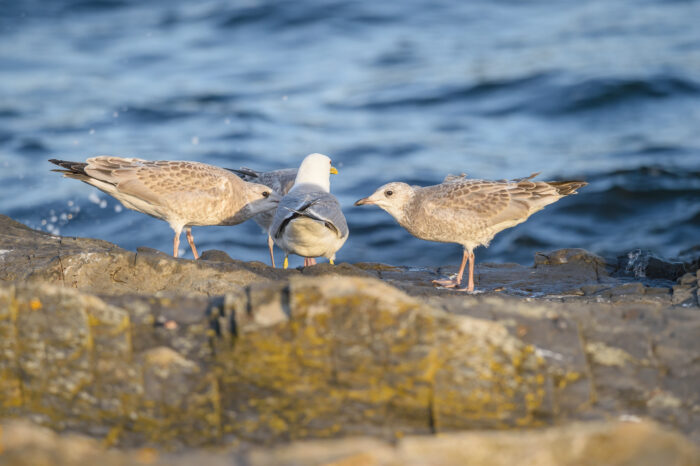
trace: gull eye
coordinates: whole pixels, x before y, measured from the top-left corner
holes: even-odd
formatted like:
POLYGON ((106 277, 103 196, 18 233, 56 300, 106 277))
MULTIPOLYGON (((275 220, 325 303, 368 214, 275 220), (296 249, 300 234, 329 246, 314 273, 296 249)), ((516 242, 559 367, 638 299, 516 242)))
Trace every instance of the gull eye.
POLYGON ((388 197, 392 196, 393 195, 393 191, 392 190, 389 190, 385 191, 385 196, 388 197))
POLYGON ((262 194, 263 197, 265 198, 269 197, 270 193, 269 191, 263 191, 262 194))

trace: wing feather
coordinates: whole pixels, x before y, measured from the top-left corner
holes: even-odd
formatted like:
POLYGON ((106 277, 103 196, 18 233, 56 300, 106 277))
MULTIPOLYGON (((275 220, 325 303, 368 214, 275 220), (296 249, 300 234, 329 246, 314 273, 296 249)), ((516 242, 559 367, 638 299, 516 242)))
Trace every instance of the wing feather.
POLYGON ((532 176, 512 181, 493 181, 466 179, 459 180, 455 179, 443 184, 424 188, 421 193, 425 211, 434 212, 450 210, 454 216, 483 221, 487 224, 494 225, 527 217, 560 197, 555 188, 543 182, 531 182, 532 176))
POLYGON ((346 236, 348 231, 346 220, 342 213, 340 205, 335 197, 328 193, 321 191, 293 192, 284 196, 279 205, 270 228, 270 234, 274 237, 280 237, 284 231, 285 228, 293 218, 304 216, 323 223, 328 228, 340 237, 346 236))

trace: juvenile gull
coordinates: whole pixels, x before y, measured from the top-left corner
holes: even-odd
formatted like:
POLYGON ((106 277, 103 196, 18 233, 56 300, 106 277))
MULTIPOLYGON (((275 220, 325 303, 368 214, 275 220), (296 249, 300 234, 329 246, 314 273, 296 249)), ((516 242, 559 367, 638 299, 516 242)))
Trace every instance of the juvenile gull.
POLYGON ((124 158, 108 156, 91 157, 85 162, 75 162, 52 159, 48 160, 65 170, 55 170, 67 177, 80 180, 95 187, 117 199, 126 207, 166 221, 175 232, 173 243, 173 255, 177 258, 181 231, 184 227, 195 259, 199 258, 191 231, 191 226, 216 225, 236 225, 263 211, 274 209, 281 197, 268 187, 261 184, 249 183, 225 169, 197 162, 179 161, 149 161, 136 158, 124 158))
MULTIPOLYGON (((269 187, 282 196, 287 194, 294 184, 298 169, 294 168, 281 169, 267 172, 260 172, 242 166, 240 169, 227 169, 237 174, 243 181, 259 183, 269 187)), ((276 210, 270 210, 254 215, 253 220, 266 232, 268 232, 271 224, 276 210)), ((269 233, 268 234, 268 245, 271 263, 272 267, 275 267, 273 248, 273 240, 269 233)))
POLYGON ((388 183, 377 189, 371 196, 357 201, 355 205, 374 204, 386 211, 403 227, 414 236, 425 240, 461 244, 464 249, 463 259, 456 279, 432 281, 436 285, 451 287, 460 287, 466 262, 469 261, 469 271, 468 286, 459 291, 473 291, 474 249, 479 246, 487 247, 494 236, 501 231, 523 222, 531 215, 567 195, 577 194, 576 190, 588 184, 582 181, 538 182, 531 181, 538 173, 528 177, 508 181, 504 180, 496 181, 469 179, 464 175, 458 176, 448 175, 440 185, 418 187, 399 182, 388 183))
POLYGON ((335 254, 346 241, 349 233, 346 221, 336 198, 330 194, 330 174, 336 174, 337 170, 331 166, 330 158, 321 154, 311 154, 302 161, 293 185, 288 194, 283 197, 278 206, 270 227, 269 233, 276 245, 285 251, 284 268, 288 268, 288 255, 292 253, 305 257, 304 266, 315 265, 315 257, 324 256, 334 263, 335 254))

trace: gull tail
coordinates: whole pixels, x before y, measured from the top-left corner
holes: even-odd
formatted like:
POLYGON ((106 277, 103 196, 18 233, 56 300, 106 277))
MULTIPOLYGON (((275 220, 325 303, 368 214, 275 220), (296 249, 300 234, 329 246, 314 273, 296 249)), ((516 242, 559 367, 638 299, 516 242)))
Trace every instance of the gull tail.
POLYGON ((555 188, 560 195, 565 196, 574 194, 578 194, 577 189, 585 186, 589 183, 582 181, 555 181, 546 183, 555 188))

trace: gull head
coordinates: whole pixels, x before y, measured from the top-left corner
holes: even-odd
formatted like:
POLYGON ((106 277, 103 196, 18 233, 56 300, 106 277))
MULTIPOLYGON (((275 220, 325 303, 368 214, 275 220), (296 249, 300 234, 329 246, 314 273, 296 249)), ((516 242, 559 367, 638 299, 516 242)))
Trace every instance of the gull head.
POLYGON ((253 215, 271 210, 276 209, 278 204, 281 199, 281 196, 269 187, 261 184, 246 182, 246 188, 247 210, 253 215))
POLYGON ((318 186, 322 191, 330 192, 330 175, 338 173, 337 169, 331 165, 331 160, 328 156, 318 153, 314 153, 305 157, 300 166, 297 174, 293 188, 302 185, 313 185, 318 186))
POLYGON ((380 187, 371 196, 358 200, 355 204, 356 206, 367 205, 376 205, 384 210, 398 220, 402 219, 404 215, 404 208, 412 201, 414 194, 414 189, 410 185, 400 182, 391 182, 380 187))

